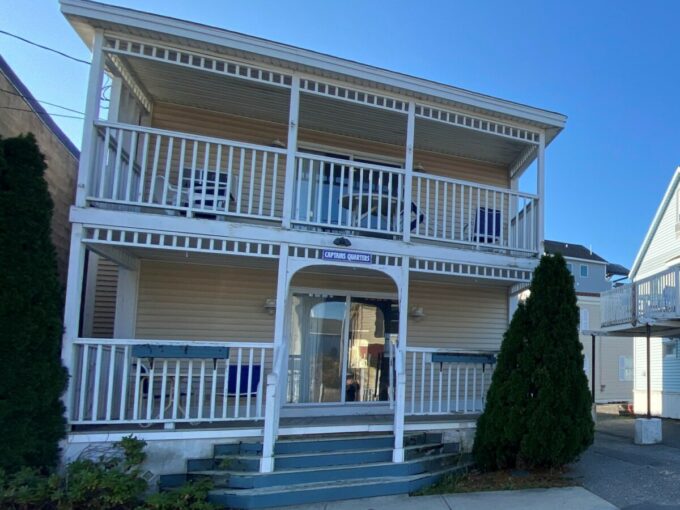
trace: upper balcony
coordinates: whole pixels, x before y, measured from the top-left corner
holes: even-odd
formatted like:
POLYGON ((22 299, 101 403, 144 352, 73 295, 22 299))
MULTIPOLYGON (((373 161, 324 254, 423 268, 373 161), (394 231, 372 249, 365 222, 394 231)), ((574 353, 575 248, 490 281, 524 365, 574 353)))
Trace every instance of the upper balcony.
POLYGON ((84 138, 77 206, 264 225, 296 230, 434 244, 526 257, 539 255, 543 234, 543 153, 547 142, 561 129, 558 122, 551 126, 498 111, 475 108, 438 97, 349 76, 286 64, 256 53, 238 52, 231 47, 201 46, 195 41, 160 42, 156 39, 110 31, 97 31, 93 46, 94 56, 87 113, 91 128, 84 138), (109 108, 99 103, 104 74, 111 79, 109 108))
MULTIPOLYGON (((663 327, 665 323, 680 320, 680 266, 673 266, 663 271, 630 284, 614 288, 601 294, 602 327, 618 331, 630 330, 642 333, 646 324, 655 324, 663 327)), ((673 327, 678 328, 677 324, 673 327)))

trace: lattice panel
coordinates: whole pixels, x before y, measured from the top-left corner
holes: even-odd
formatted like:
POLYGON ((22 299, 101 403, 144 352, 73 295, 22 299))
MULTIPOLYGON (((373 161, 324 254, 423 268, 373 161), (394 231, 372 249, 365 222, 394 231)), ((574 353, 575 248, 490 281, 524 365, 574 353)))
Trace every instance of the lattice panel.
POLYGON ((485 265, 469 264, 426 259, 411 259, 410 269, 413 271, 460 276, 466 276, 478 278, 527 282, 531 280, 531 271, 509 268, 485 265))
POLYGON ((539 143, 540 137, 540 133, 524 129, 518 128, 504 123, 483 119, 469 115, 445 110, 422 105, 416 105, 415 113, 417 117, 424 118, 456 126, 483 132, 535 144, 539 143))
POLYGON ((278 257, 280 249, 278 245, 270 243, 240 241, 208 236, 151 232, 141 230, 85 227, 83 241, 90 244, 94 243, 118 246, 153 248, 181 251, 227 254, 274 258, 278 257))
POLYGON ((407 113, 408 109, 408 103, 404 101, 389 97, 350 88, 307 79, 302 79, 300 83, 300 90, 306 92, 340 99, 351 102, 403 113, 407 113))
POLYGON ((290 75, 216 57, 203 55, 183 49, 182 50, 155 43, 131 41, 112 36, 106 36, 104 46, 105 51, 122 55, 139 57, 225 75, 289 88, 292 83, 292 76, 290 75))

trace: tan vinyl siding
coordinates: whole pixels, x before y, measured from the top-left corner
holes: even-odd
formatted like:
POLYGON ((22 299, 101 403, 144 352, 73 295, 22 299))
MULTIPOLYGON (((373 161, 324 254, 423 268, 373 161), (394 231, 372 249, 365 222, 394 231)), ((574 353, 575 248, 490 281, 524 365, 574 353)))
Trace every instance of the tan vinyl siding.
POLYGON ((417 306, 423 308, 425 317, 419 321, 408 319, 408 345, 422 347, 434 347, 479 350, 499 350, 508 321, 507 316, 508 304, 507 289, 499 287, 477 287, 468 285, 421 282, 412 282, 410 286, 410 296, 409 307, 417 306))
MULTIPOLYGON (((281 124, 165 103, 158 103, 154 108, 152 125, 158 128, 204 135, 270 146, 274 140, 287 142, 287 126, 281 124)), ((419 150, 414 152, 414 164, 421 164, 427 173, 507 188, 509 184, 507 169, 501 166, 419 150)), ((400 146, 300 128, 298 136, 298 144, 302 146, 306 144, 320 145, 341 151, 354 152, 390 158, 403 161, 405 148, 400 146)))
POLYGON ((306 270, 295 275, 291 283, 292 288, 326 289, 350 292, 373 292, 386 293, 394 295, 396 300, 397 291, 396 286, 389 277, 385 276, 368 277, 354 278, 343 275, 326 274, 310 270, 306 270))
POLYGON ((680 262, 680 230, 676 230, 680 224, 680 188, 676 188, 645 254, 641 262, 636 278, 638 280, 659 272, 666 268, 668 263, 674 259, 676 263, 680 262))
MULTIPOLYGON (((595 373, 596 383, 595 387, 596 393, 597 402, 632 401, 633 381, 619 381, 619 356, 633 357, 633 339, 620 337, 596 337, 595 373)), ((589 388, 592 383, 592 339, 590 335, 580 335, 586 365, 585 369, 589 380, 589 388)), ((578 306, 588 310, 589 320, 588 325, 581 325, 587 329, 595 329, 600 323, 600 308, 599 303, 586 303, 579 301, 578 306)))
POLYGON ((136 333, 137 338, 164 339, 211 340, 273 342, 274 318, 264 308, 265 299, 276 296, 276 272, 272 270, 224 266, 211 266, 143 261, 140 271, 136 333))
POLYGON ((97 265, 97 273, 95 289, 92 328, 92 336, 96 338, 113 338, 114 332, 114 321, 115 317, 118 275, 118 269, 117 265, 106 259, 99 257, 97 265))

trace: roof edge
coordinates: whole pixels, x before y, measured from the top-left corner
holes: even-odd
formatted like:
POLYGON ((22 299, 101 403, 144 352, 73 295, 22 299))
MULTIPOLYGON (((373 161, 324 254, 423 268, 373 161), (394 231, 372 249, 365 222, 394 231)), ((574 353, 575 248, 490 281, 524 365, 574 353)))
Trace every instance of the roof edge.
POLYGON ((660 204, 652 221, 641 246, 637 254, 630 272, 629 278, 633 281, 636 277, 642 261, 649 247, 664 214, 671 200, 674 191, 680 181, 680 166, 677 166, 660 204))
POLYGON ((389 85, 419 94, 437 97, 469 106, 507 115, 518 119, 542 124, 546 130, 556 131, 550 140, 565 127, 567 117, 562 114, 498 98, 376 67, 269 40, 198 23, 87 0, 60 0, 61 10, 66 17, 77 16, 159 32, 221 46, 227 46, 241 50, 324 70, 389 85))
POLYGON ((0 54, 0 73, 4 75, 16 90, 18 90, 23 99, 38 117, 66 148, 76 160, 79 160, 80 152, 70 139, 61 129, 32 94, 28 88, 21 80, 0 54))

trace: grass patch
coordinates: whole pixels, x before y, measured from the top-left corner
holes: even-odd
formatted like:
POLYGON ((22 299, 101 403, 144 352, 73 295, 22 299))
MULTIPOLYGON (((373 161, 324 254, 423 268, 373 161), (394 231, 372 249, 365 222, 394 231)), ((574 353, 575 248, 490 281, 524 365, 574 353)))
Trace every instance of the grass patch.
POLYGON ((451 493, 460 493, 490 491, 516 490, 542 488, 565 487, 578 485, 573 479, 566 477, 566 468, 541 471, 504 470, 489 472, 482 472, 478 470, 472 470, 463 474, 454 474, 445 476, 435 484, 419 491, 413 495, 431 495, 451 493))

